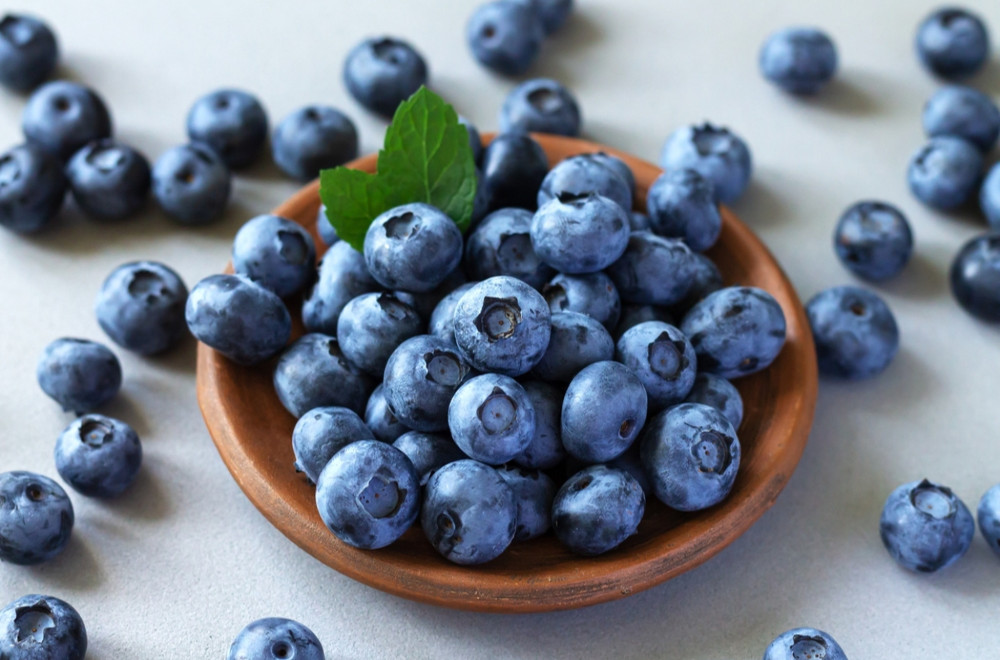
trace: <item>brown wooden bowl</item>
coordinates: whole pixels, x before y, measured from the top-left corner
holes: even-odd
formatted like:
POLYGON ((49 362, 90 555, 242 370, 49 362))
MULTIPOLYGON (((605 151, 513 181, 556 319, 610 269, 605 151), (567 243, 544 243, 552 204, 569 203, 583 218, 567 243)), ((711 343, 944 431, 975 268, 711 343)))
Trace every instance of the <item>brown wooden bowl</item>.
MULTIPOLYGON (((300 547, 339 572, 375 588, 418 601, 468 610, 499 612, 531 612, 570 609, 617 599, 653 586, 702 564, 742 534, 771 506, 796 467, 810 432, 817 392, 817 369, 811 335, 803 307, 781 268, 760 240, 729 209, 723 209, 723 229, 719 242, 710 252, 728 284, 754 285, 770 292, 780 302, 787 319, 787 343, 770 369, 736 381, 745 403, 745 417, 739 430, 744 457, 733 490, 723 504, 691 515, 671 511, 651 497, 637 534, 606 555, 588 558, 576 556, 564 549, 552 535, 511 546, 500 558, 481 566, 465 567, 449 563, 432 548, 417 525, 390 547, 374 551, 358 550, 336 539, 319 518, 312 486, 294 470, 290 437, 296 420, 281 406, 272 385, 273 363, 251 367, 240 367, 204 345, 198 345, 197 386, 201 410, 218 451, 240 487, 267 519, 300 547)), ((644 209, 646 192, 661 170, 651 164, 609 148, 574 139, 535 134, 552 164, 574 154, 604 150, 625 160, 637 175, 637 206, 644 209)), ((294 220, 312 232, 319 205, 318 182, 311 183, 274 211, 294 220)), ((352 162, 351 167, 372 172, 376 164, 375 154, 352 162)), ((296 337, 303 331, 296 313, 296 337)))

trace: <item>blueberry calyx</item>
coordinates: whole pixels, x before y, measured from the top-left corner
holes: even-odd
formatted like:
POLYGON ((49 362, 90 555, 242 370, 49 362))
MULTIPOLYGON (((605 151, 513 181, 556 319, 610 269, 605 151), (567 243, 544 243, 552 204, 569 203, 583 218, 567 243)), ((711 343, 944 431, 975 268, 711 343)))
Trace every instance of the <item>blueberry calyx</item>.
POLYGON ((648 359, 651 370, 662 378, 669 381, 676 380, 684 371, 688 365, 688 360, 684 355, 685 345, 682 340, 672 340, 668 332, 662 332, 648 347, 648 359))
POLYGON ((490 394, 477 409, 477 415, 487 433, 492 434, 500 433, 509 428, 516 418, 517 408, 517 403, 499 387, 494 387, 490 394))
POLYGON ((522 319, 520 305, 515 297, 499 298, 486 296, 483 301, 482 312, 474 319, 474 324, 478 331, 486 335, 491 343, 498 340, 511 338, 522 319))
POLYGON ((692 452, 701 472, 708 473, 723 474, 728 468, 732 461, 729 438, 715 431, 703 431, 700 435, 699 440, 692 448, 692 452))
POLYGON ((113 439, 113 433, 111 427, 102 420, 94 418, 88 418, 80 425, 79 435, 81 442, 93 448, 97 448, 109 442, 113 439))
POLYGON ((935 519, 945 519, 954 516, 956 512, 955 499, 953 492, 948 488, 934 484, 925 479, 910 491, 910 500, 915 509, 928 516, 935 519))
POLYGON ((16 628, 15 643, 30 642, 39 643, 43 641, 47 630, 55 627, 55 621, 51 610, 42 603, 31 606, 16 608, 14 623, 16 628))
POLYGON ((453 353, 446 351, 434 351, 423 356, 427 373, 426 379, 446 387, 455 387, 463 380, 464 375, 461 361, 453 353))
POLYGON ((384 225, 384 229, 388 237, 402 240, 410 238, 416 234, 420 227, 420 218, 408 211, 392 217, 385 221, 384 225))

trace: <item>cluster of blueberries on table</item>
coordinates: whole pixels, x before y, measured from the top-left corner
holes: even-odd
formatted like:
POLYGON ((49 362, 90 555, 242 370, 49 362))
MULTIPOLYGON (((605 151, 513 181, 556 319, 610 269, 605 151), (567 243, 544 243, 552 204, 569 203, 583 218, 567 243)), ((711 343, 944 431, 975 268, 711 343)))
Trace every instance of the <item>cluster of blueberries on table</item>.
MULTIPOLYGON (((527 132, 579 135, 581 112, 571 93, 555 80, 535 79, 516 86, 499 111, 500 135, 486 148, 466 121, 479 178, 473 225, 465 237, 448 215, 425 203, 406 204, 373 219, 360 252, 338 238, 321 207, 315 229, 328 249, 317 267, 312 235, 289 219, 263 214, 238 231, 232 247, 234 274, 209 276, 190 290, 167 265, 149 261, 121 265, 104 282, 94 307, 101 327, 115 344, 144 356, 164 353, 190 333, 237 364, 271 367, 277 397, 298 421, 291 436, 296 468, 315 484, 318 513, 337 537, 356 548, 384 548, 417 522, 440 555, 460 565, 490 562, 510 545, 551 532, 572 552, 587 556, 609 552, 637 531, 649 496, 678 511, 701 511, 725 499, 739 471, 742 399, 730 380, 766 369, 785 342, 785 316, 773 297, 757 288, 724 285, 718 267, 702 253, 717 241, 722 225, 718 204, 736 201, 751 179, 751 152, 737 134, 710 124, 681 128, 666 140, 660 161, 665 171, 648 189, 646 208, 635 211, 636 184, 627 163, 606 153, 580 154, 549 168, 545 153, 527 132), (306 334, 291 344, 291 305, 300 305, 306 334)), ((45 82, 59 60, 56 40, 48 25, 30 16, 6 15, 0 22, 0 84, 31 95, 22 118, 26 143, 0 155, 0 225, 19 233, 40 231, 58 214, 68 190, 83 213, 101 219, 122 219, 140 212, 150 191, 166 214, 184 224, 202 224, 220 217, 230 196, 231 171, 253 163, 268 141, 268 118, 259 100, 244 92, 223 89, 198 100, 187 117, 189 143, 166 152, 152 168, 139 152, 111 138, 111 115, 97 93, 73 82, 45 82)), ((98 342, 65 338, 46 346, 36 373, 42 390, 78 417, 55 442, 56 471, 82 496, 116 497, 134 483, 143 457, 139 437, 128 424, 93 412, 117 394, 123 374, 115 354, 98 342)), ((989 97, 969 87, 950 86, 935 94, 923 111, 930 142, 912 160, 908 176, 914 196, 936 209, 955 208, 975 193, 992 228, 1000 230, 1000 165, 983 178, 984 158, 1000 134, 1000 114, 989 97)), ((822 373, 852 379, 873 377, 888 367, 899 346, 899 331, 888 305, 870 289, 840 285, 817 294, 806 305, 822 373)), ((889 496, 881 520, 882 539, 893 558, 914 571, 934 571, 956 561, 971 544, 975 526, 968 508, 947 488, 924 480, 902 485, 889 496)), ((65 548, 75 519, 67 491, 44 475, 16 471, 0 474, 0 560, 21 565, 47 561, 65 548)), ((520 75, 535 61, 544 38, 561 27, 573 6, 568 0, 498 0, 478 7, 467 25, 468 44, 477 61, 503 75, 520 75)), ((906 217, 891 203, 863 200, 844 212, 834 231, 834 252, 859 278, 878 283, 901 273, 913 252, 913 235, 906 217)), ((352 121, 334 108, 309 105, 281 122, 270 135, 274 162, 291 177, 304 180, 356 157, 358 140, 352 121)), ((30 594, 0 610, 0 658, 83 658, 87 634, 77 611, 57 598, 30 594)), ((367 39, 347 55, 344 83, 359 104, 385 117, 428 80, 427 64, 412 46, 395 38, 367 39)), ((816 29, 792 28, 771 35, 759 53, 763 76, 793 94, 817 94, 837 70, 837 48, 816 29)), ((963 9, 935 11, 918 29, 917 50, 924 65, 939 77, 956 78, 976 72, 989 55, 988 35, 981 21, 963 9)), ((952 290, 963 308, 984 320, 1000 321, 1000 234, 988 234, 966 244, 951 267, 952 290)), ((322 647, 309 628, 288 619, 262 619, 244 628, 230 650, 229 658, 323 658, 322 647)), ((804 627, 783 633, 766 649, 765 660, 847 657, 828 633, 804 627)), ((999 485, 984 495, 978 511, 981 534, 1000 553, 999 485)))

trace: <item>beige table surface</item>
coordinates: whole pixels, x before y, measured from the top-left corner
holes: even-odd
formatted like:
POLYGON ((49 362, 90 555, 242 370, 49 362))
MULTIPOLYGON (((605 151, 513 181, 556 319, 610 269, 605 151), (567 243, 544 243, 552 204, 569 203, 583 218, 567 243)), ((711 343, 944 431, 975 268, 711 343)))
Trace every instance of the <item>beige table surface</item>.
MULTIPOLYGON (((408 602, 353 582, 312 559, 272 528, 239 491, 213 448, 195 402, 193 340, 164 359, 146 360, 118 350, 126 373, 122 396, 106 411, 131 423, 143 437, 146 458, 140 480, 124 498, 106 504, 74 495, 78 521, 66 553, 41 568, 0 565, 0 602, 34 591, 60 595, 81 610, 91 637, 91 659, 223 658, 232 638, 249 620, 274 614, 299 619, 316 631, 331 658, 651 657, 702 660, 758 659, 773 636, 792 626, 809 625, 831 631, 852 659, 999 658, 1000 563, 978 535, 964 560, 938 576, 915 576, 895 566, 878 541, 878 516, 887 493, 901 482, 927 476, 952 486, 971 507, 1000 476, 1000 427, 998 416, 1000 333, 961 314, 947 291, 946 270, 959 245, 983 228, 973 217, 948 217, 924 208, 909 195, 905 182, 906 161, 922 141, 919 110, 938 84, 919 67, 911 45, 916 24, 936 4, 927 0, 743 1, 583 0, 570 25, 549 42, 531 74, 558 77, 576 92, 583 108, 586 136, 655 161, 665 135, 681 124, 708 119, 729 125, 748 139, 755 161, 754 184, 734 208, 769 244, 805 298, 827 286, 853 281, 833 256, 830 236, 835 220, 848 204, 871 196, 895 202, 910 216, 917 238, 917 256, 898 280, 879 288, 898 315, 903 349, 883 377, 857 385, 823 381, 811 440, 799 468, 775 506, 750 531, 705 566, 646 593, 581 611, 517 617, 462 613, 408 602), (816 24, 828 30, 839 46, 842 67, 836 82, 818 99, 803 101, 783 95, 762 80, 755 65, 758 48, 770 30, 792 24, 816 24)), ((467 0, 329 0, 309 2, 22 0, 20 5, 52 21, 64 46, 63 74, 96 87, 112 107, 118 136, 154 157, 184 139, 183 119, 194 98, 219 86, 241 86, 258 94, 275 120, 307 102, 332 103, 356 119, 366 153, 379 147, 385 125, 351 101, 339 77, 345 52, 363 37, 385 32, 412 40, 429 62, 434 87, 485 130, 495 129, 497 108, 514 81, 489 75, 476 65, 465 46, 464 25, 475 3, 467 0)), ((45 343, 63 334, 104 340, 91 305, 103 277, 119 263, 139 258, 162 259, 192 284, 223 266, 233 233, 247 218, 272 208, 296 188, 266 162, 237 178, 234 201, 222 222, 199 231, 175 226, 154 209, 127 224, 106 225, 85 221, 72 212, 50 232, 32 239, 0 234, 0 469, 30 469, 54 476, 52 443, 69 420, 35 385, 34 362, 45 343)), ((18 143, 22 98, 0 93, 0 144, 18 143)), ((972 82, 1000 97, 1000 57, 995 53, 989 67, 972 82)), ((966 3, 984 13, 1000 42, 1000 4, 979 0, 966 3)))

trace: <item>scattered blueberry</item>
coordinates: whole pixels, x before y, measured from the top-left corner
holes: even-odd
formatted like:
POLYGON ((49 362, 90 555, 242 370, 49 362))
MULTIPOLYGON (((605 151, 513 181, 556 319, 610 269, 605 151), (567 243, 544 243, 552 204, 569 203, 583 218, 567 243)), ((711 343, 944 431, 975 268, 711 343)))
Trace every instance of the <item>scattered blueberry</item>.
POLYGON ((50 560, 61 552, 68 542, 74 522, 74 512, 70 499, 62 487, 48 477, 25 471, 0 472, 0 560, 21 565, 34 565, 50 560))
POLYGON ((317 177, 322 169, 336 167, 356 158, 358 151, 358 134, 352 121, 340 111, 328 106, 311 105, 293 112, 277 125, 272 136, 272 151, 275 162, 288 176, 301 181, 308 181, 317 177))
POLYGON ((435 470, 451 462, 465 459, 467 457, 449 436, 440 434, 424 433, 417 431, 409 431, 399 436, 392 444, 410 459, 419 477, 420 486, 425 486, 435 470))
POLYGON ((454 394, 470 373, 470 367, 452 342, 442 338, 429 335, 420 335, 402 342, 391 355, 384 373, 384 395, 388 406, 400 421, 411 429, 426 432, 440 432, 448 429, 448 406, 454 394))
POLYGON ((560 429, 561 419, 561 410, 564 393, 552 384, 534 380, 529 380, 521 383, 535 412, 535 431, 528 445, 519 455, 514 458, 514 462, 527 469, 550 469, 561 463, 567 457, 561 441, 560 429))
POLYGON ((351 300, 344 308, 338 320, 337 338, 342 351, 347 360, 369 374, 381 377, 391 354, 401 342, 422 332, 424 323, 415 310, 390 293, 368 293, 351 300))
POLYGON ((364 241, 364 257, 369 271, 376 281, 388 288, 417 292, 426 292, 435 288, 459 265, 462 256, 463 244, 461 231, 452 219, 435 207, 420 202, 393 208, 374 219, 367 231, 364 241))
POLYGON ((406 425, 399 421, 395 414, 389 407, 384 394, 384 385, 379 384, 372 393, 367 403, 365 411, 365 423, 378 440, 391 443, 399 437, 410 430, 406 425))
POLYGON ((47 345, 37 365, 36 373, 38 382, 43 391, 62 406, 64 410, 74 412, 79 415, 97 408, 111 399, 118 393, 122 380, 122 371, 119 361, 109 349, 101 344, 87 340, 71 338, 60 338, 47 345))
POLYGON ((721 232, 722 222, 714 196, 713 183, 691 168, 664 172, 652 184, 647 195, 647 205, 651 230, 660 236, 681 238, 694 252, 702 252, 715 244, 721 232))
POLYGON ((950 282, 953 295, 966 311, 979 319, 990 322, 1000 322, 1000 234, 991 234, 975 238, 966 243, 956 256, 950 270, 950 282))
POLYGON ((58 438, 55 448, 55 465, 62 479, 78 492, 89 497, 111 498, 119 496, 135 481, 142 461, 142 447, 137 433, 125 422, 98 414, 89 414, 81 417, 70 424, 58 438))
POLYGON ((466 242, 464 259, 467 273, 473 278, 480 280, 499 275, 508 275, 520 279, 539 290, 554 274, 553 268, 541 261, 531 245, 530 230, 533 213, 521 208, 503 208, 487 215, 469 236, 466 242))
POLYGON ((296 470, 305 474, 311 483, 317 483, 321 472, 328 462, 339 450, 356 441, 376 438, 374 434, 356 412, 348 408, 337 406, 325 406, 311 409, 299 418, 293 430, 292 441, 296 470))
POLYGON ((880 522, 880 534, 887 551, 899 564, 912 571, 928 573, 937 571, 950 565, 966 553, 971 544, 975 529, 975 525, 972 515, 964 503, 949 489, 924 479, 901 485, 890 494, 883 509, 880 522))
POLYGON ((848 660, 840 645, 827 633, 813 628, 796 628, 781 634, 769 644, 765 652, 763 660, 848 660))
POLYGON ((448 428, 456 444, 468 457, 487 464, 498 465, 512 460, 527 448, 535 432, 534 410, 524 388, 510 377, 491 373, 471 378, 458 388, 448 407, 448 428))
POLYGON ((402 40, 386 36, 367 39, 351 50, 347 56, 343 71, 343 80, 350 94, 364 107, 386 117, 392 117, 398 105, 428 82, 428 69, 425 61, 412 45, 402 40))
POLYGON ((837 68, 838 59, 836 47, 828 35, 819 29, 804 27, 796 27, 783 29, 771 35, 763 45, 759 58, 760 69, 765 78, 788 92, 807 95, 816 93, 833 78, 837 68))
POLYGON ((622 470, 601 465, 594 465, 575 474, 562 485, 555 496, 552 507, 552 527, 559 541, 573 552, 587 556, 595 556, 612 550, 636 532, 644 512, 646 498, 640 485, 630 474, 622 470))
POLYGON ((688 339, 674 326, 659 321, 649 321, 635 325, 623 334, 616 344, 616 359, 632 370, 645 387, 650 408, 658 410, 683 401, 693 386, 696 374, 697 362, 694 349, 688 339))
POLYGON ((370 378, 347 360, 343 354, 336 338, 316 333, 311 333, 302 336, 283 353, 275 368, 273 381, 276 392, 283 405, 294 417, 298 418, 315 408, 323 406, 342 406, 360 414, 364 412, 367 401, 374 387, 370 378))
POLYGON ((524 74, 538 56, 545 33, 543 20, 533 7, 517 0, 499 0, 486 3, 478 7, 471 17, 466 28, 467 41, 474 58, 482 65, 501 74, 513 76, 524 74))
POLYGON ((325 204, 321 204, 318 210, 315 227, 317 234, 325 245, 332 246, 340 240, 336 230, 327 217, 325 204))
POLYGON ((51 28, 43 21, 33 16, 21 14, 7 13, 0 20, 0 84, 16 92, 28 92, 43 82, 55 69, 59 56, 58 42, 51 28))
POLYGON ((604 272, 595 273, 573 275, 559 274, 543 287, 542 292, 553 314, 561 312, 575 312, 587 315, 601 323, 609 330, 616 327, 621 313, 621 302, 616 286, 604 272))
POLYGON ((649 232, 636 232, 629 236, 626 249, 620 258, 608 267, 607 273, 615 285, 622 301, 635 304, 664 305, 668 306, 682 301, 689 291, 696 266, 690 248, 680 239, 661 237, 649 232))
POLYGON ((530 232, 532 246, 540 259, 560 272, 570 274, 593 273, 601 270, 615 262, 625 251, 630 235, 630 227, 627 214, 622 207, 611 199, 598 194, 588 194, 582 197, 569 193, 564 193, 546 203, 534 214, 530 232))
POLYGON ((102 220, 119 220, 133 216, 143 208, 148 197, 151 186, 151 170, 145 156, 129 146, 110 139, 101 139, 89 143, 77 152, 68 163, 66 170, 73 199, 85 214, 102 220))
POLYGON ((321 643, 310 629, 297 621, 283 618, 272 617, 254 621, 243 628, 234 640, 227 655, 227 660, 281 660, 285 659, 304 660, 324 660, 325 656, 321 643))
POLYGON ((955 7, 947 7, 935 11, 920 24, 916 37, 916 47, 919 58, 926 68, 937 75, 947 78, 955 78, 967 76, 979 70, 989 56, 989 37, 985 26, 980 18, 967 10, 955 7))
POLYGON ((594 463, 610 460, 623 453, 634 441, 645 423, 647 414, 647 395, 641 380, 626 366, 617 362, 605 361, 591 364, 579 372, 570 383, 564 398, 561 416, 561 436, 564 447, 570 455, 583 461, 594 463))
POLYGON ((71 605, 60 599, 51 596, 32 594, 21 597, 0 610, 0 656, 12 660, 84 660, 88 646, 86 628, 80 615, 71 605))
POLYGON ((61 164, 56 158, 40 148, 29 143, 11 148, 0 156, 0 226, 19 233, 32 233, 40 230, 52 220, 63 205, 68 183, 61 164))
POLYGON ((734 430, 738 430, 744 414, 744 407, 742 398, 736 387, 729 381, 721 377, 707 373, 698 373, 693 386, 685 401, 687 403, 698 403, 711 406, 721 411, 733 427, 734 430))
POLYGON ((979 503, 977 514, 978 522, 981 533, 994 553, 1000 555, 1000 485, 991 488, 984 494, 979 503))
POLYGON ((538 132, 569 136, 577 136, 580 132, 581 119, 579 107, 575 98, 565 86, 554 80, 546 78, 537 78, 520 84, 509 93, 500 109, 499 124, 501 132, 521 131, 526 132, 538 132))
POLYGON ((124 348, 145 355, 154 355, 170 349, 182 339, 187 329, 184 317, 185 305, 188 295, 187 288, 177 273, 164 264, 151 261, 138 261, 124 264, 115 269, 105 280, 97 297, 95 308, 98 323, 113 341, 124 348))
POLYGON ((203 225, 218 219, 223 215, 231 193, 231 173, 228 167, 213 150, 201 143, 191 143, 170 149, 158 158, 152 169, 152 189, 154 198, 167 215, 183 225, 203 225))
POLYGON ((981 210, 986 217, 992 231, 1000 231, 1000 165, 995 164, 989 171, 982 185, 979 198, 981 210))
POLYGON ((520 133, 505 133, 497 136, 485 149, 482 159, 482 175, 479 185, 479 190, 483 196, 485 208, 489 211, 507 207, 518 207, 532 210, 536 208, 538 191, 549 170, 547 156, 539 144, 528 135, 520 133))
POLYGON ((840 218, 834 233, 834 250, 844 266, 860 277, 874 281, 888 280, 898 274, 908 262, 913 252, 913 235, 908 221, 903 213, 891 204, 875 201, 863 201, 850 206, 840 218))
POLYGON ((91 141, 110 137, 112 132, 112 121, 104 101, 90 88, 68 81, 53 81, 45 84, 36 90, 29 99, 23 113, 22 128, 27 141, 65 161, 91 141))
POLYGON ((865 379, 881 373, 891 362, 897 353, 899 344, 899 331, 893 315, 887 304, 873 292, 853 286, 837 286, 820 292, 806 303, 806 311, 814 338, 820 370, 825 374, 852 379, 865 379))
POLYGON ((338 241, 327 250, 319 264, 316 282, 303 301, 302 310, 303 323, 307 331, 335 335, 340 314, 348 302, 359 295, 377 290, 378 285, 368 271, 363 255, 346 242, 338 241))
POLYGON ((298 292, 308 285, 314 274, 315 248, 312 238, 306 230, 291 220, 275 215, 260 215, 246 222, 237 233, 232 246, 233 267, 237 275, 242 275, 272 291, 282 299, 298 292))
POLYGON ((238 169, 248 166, 259 156, 266 142, 268 133, 268 117, 262 105, 256 97, 244 91, 232 89, 220 89, 198 99, 189 111, 186 122, 186 130, 190 140, 205 143, 215 151, 230 168, 238 169))
POLYGON ((630 182, 622 175, 622 171, 611 162, 611 157, 598 154, 585 154, 570 157, 562 161, 550 170, 543 180, 537 194, 537 203, 540 208, 553 199, 560 199, 569 204, 576 199, 586 199, 588 195, 600 195, 608 198, 616 203, 627 213, 632 211, 633 198, 630 182))
POLYGON ((990 97, 977 90, 970 87, 956 85, 942 88, 931 97, 924 106, 923 115, 923 127, 928 137, 949 136, 963 138, 977 146, 982 152, 987 153, 992 149, 1000 135, 1000 111, 990 97))
POLYGON ((517 512, 517 523, 514 541, 523 541, 538 537, 547 532, 551 524, 551 509, 557 486, 547 474, 537 471, 528 471, 516 466, 504 466, 497 469, 498 474, 510 486, 514 493, 517 512))
POLYGON ((724 203, 731 203, 740 197, 749 183, 752 167, 752 158, 746 143, 737 135, 725 128, 706 123, 699 126, 691 126, 678 129, 665 141, 659 163, 666 170, 691 168, 713 183, 716 199, 724 203))
POLYGON ((549 343, 543 358, 534 368, 533 375, 546 381, 569 382, 583 368, 596 362, 613 360, 615 348, 614 342, 606 328, 594 318, 575 312, 556 312, 551 317, 552 330, 549 343))
POLYGON ((928 143, 915 153, 910 162, 908 172, 908 183, 913 194, 922 202, 935 208, 946 210, 959 206, 970 198, 980 181, 983 164, 983 156, 973 144, 963 139, 949 136, 932 137, 928 143))

